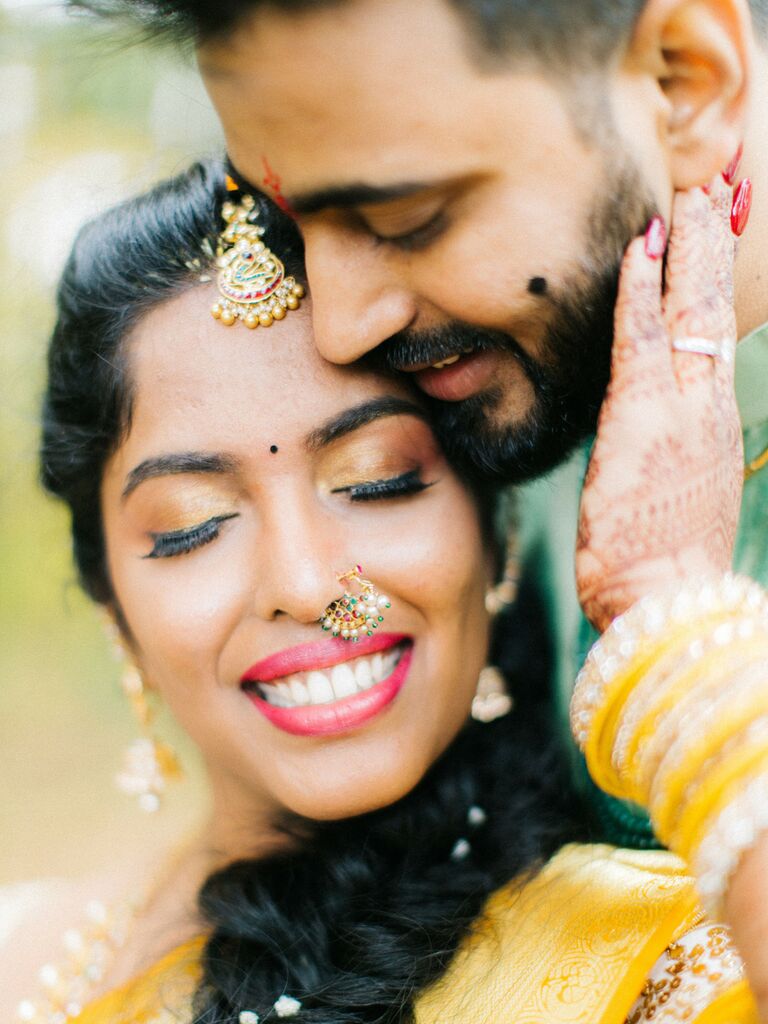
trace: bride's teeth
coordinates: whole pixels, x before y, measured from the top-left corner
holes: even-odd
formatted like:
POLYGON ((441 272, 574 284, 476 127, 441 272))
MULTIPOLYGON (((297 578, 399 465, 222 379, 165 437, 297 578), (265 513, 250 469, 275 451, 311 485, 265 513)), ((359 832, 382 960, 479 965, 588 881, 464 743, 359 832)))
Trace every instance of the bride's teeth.
POLYGON ((371 660, 371 669, 374 683, 379 683, 384 677, 384 668, 383 657, 381 653, 376 653, 371 660))
POLYGON ((334 700, 334 692, 330 681, 326 675, 318 671, 309 672, 307 683, 310 703, 319 704, 331 702, 334 700))
POLYGON ((309 694, 306 686, 298 677, 294 676, 288 680, 292 699, 296 704, 305 705, 309 702, 309 694))
POLYGON ((293 702, 290 698, 286 698, 275 686, 265 685, 259 688, 261 696, 271 705, 279 707, 288 707, 293 706, 293 702))
POLYGON ((399 651, 394 650, 384 656, 384 662, 385 676, 388 676, 394 669, 399 659, 399 651))
POLYGON ((441 369, 454 364, 459 361, 462 355, 458 354, 446 359, 440 362, 433 364, 432 367, 434 369, 441 369))
POLYGON ((361 658, 358 662, 355 669, 355 676, 357 685, 361 690, 365 690, 371 687, 374 682, 370 661, 366 658, 361 658))
POLYGON ((323 671, 313 670, 307 674, 296 674, 258 686, 258 691, 264 700, 276 707, 286 708, 324 704, 351 697, 381 682, 392 674, 402 655, 402 648, 392 648, 387 651, 341 663, 323 671))
POLYGON ((346 662, 333 667, 331 674, 331 683, 336 699, 342 699, 354 695, 357 691, 357 687, 355 674, 350 666, 346 662))

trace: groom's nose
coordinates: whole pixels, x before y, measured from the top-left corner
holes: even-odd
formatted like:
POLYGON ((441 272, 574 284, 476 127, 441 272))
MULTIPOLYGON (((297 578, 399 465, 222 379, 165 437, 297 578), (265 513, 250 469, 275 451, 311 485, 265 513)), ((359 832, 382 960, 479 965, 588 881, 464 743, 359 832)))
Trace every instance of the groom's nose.
POLYGON ((321 355, 333 363, 348 364, 356 361, 395 334, 411 325, 418 314, 415 294, 390 264, 387 256, 375 239, 339 229, 328 223, 315 223, 304 230, 306 265, 310 289, 315 344, 321 355))

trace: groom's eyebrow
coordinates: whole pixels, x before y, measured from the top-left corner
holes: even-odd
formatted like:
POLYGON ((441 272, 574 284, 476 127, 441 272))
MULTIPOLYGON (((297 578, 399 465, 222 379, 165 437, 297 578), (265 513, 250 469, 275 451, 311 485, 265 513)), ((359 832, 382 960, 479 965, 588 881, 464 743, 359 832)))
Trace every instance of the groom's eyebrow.
POLYGON ((419 182, 405 182, 383 186, 379 186, 362 183, 353 183, 348 185, 332 186, 322 189, 303 192, 289 197, 287 201, 296 213, 305 215, 314 214, 327 209, 348 209, 368 205, 380 204, 408 197, 430 188, 434 188, 437 183, 419 182))
POLYGON ((401 415, 416 416, 429 424, 429 418, 425 410, 415 403, 402 398, 387 396, 370 400, 353 407, 330 419, 309 434, 306 440, 306 446, 311 451, 315 451, 332 443, 340 438, 381 418, 401 415))

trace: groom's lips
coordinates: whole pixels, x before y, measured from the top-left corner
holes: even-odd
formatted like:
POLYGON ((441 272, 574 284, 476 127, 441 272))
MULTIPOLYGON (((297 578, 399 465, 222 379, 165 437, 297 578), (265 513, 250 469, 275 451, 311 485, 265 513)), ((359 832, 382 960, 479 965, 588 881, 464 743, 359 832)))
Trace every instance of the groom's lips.
POLYGON ((427 368, 415 371, 414 376, 417 385, 429 396, 438 400, 455 402, 463 400, 485 391, 490 385, 496 373, 501 353, 497 351, 482 351, 464 355, 455 363, 442 369, 427 368))

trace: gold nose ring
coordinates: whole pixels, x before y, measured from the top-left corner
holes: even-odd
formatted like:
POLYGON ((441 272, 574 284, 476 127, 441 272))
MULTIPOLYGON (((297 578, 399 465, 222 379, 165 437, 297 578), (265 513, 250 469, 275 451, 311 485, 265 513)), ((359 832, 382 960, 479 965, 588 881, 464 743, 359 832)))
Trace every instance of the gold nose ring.
POLYGON ((373 636, 384 620, 384 611, 392 606, 389 598, 379 592, 371 581, 365 577, 361 565, 356 565, 353 569, 337 575, 338 583, 350 584, 356 588, 354 592, 347 586, 342 596, 333 600, 326 608, 318 620, 323 630, 330 633, 335 637, 356 642, 363 636, 373 636))

